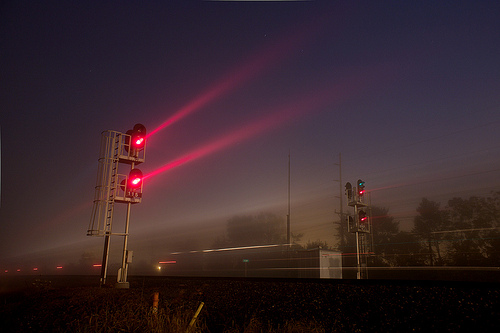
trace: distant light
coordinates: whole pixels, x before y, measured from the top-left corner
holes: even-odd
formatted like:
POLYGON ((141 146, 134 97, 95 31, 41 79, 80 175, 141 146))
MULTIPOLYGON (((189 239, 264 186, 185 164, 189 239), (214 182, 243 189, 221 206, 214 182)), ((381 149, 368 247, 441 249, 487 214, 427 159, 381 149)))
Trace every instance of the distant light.
POLYGON ((3 271, 6 273, 8 273, 8 270, 3 271))
POLYGON ((172 260, 168 261, 161 261, 157 263, 161 264, 176 264, 176 260, 172 260))
POLYGON ((36 267, 32 269, 34 270, 32 271, 38 271, 38 268, 36 267))
POLYGON ((103 265, 101 264, 93 264, 93 267, 100 267, 103 265))
POLYGON ((17 272, 20 272, 21 270, 22 269, 17 269, 17 272))
POLYGON ((157 268, 160 272, 161 270, 161 266, 158 266, 157 268))
POLYGON ((60 266, 57 266, 56 269, 62 269, 64 267, 60 266))

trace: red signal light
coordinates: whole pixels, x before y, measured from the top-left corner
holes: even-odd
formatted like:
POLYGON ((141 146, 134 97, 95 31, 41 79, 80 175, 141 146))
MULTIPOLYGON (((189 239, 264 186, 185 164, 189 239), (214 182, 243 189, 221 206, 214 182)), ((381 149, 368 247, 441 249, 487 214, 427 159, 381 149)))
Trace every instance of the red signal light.
POLYGON ((137 169, 132 169, 129 174, 128 181, 127 179, 126 197, 131 198, 140 198, 142 197, 142 193, 143 175, 141 170, 137 169))
POLYGON ((141 186, 142 184, 143 175, 142 172, 138 169, 132 169, 129 174, 128 184, 130 188, 137 188, 141 186))
POLYGON ((146 129, 144 125, 140 124, 135 124, 133 129, 126 132, 127 136, 125 136, 125 145, 124 147, 126 151, 132 153, 130 154, 136 155, 140 151, 144 149, 146 140, 146 129))
POLYGON ((358 213, 359 218, 359 222, 365 222, 369 219, 368 218, 366 214, 363 210, 360 210, 358 213))
POLYGON ((141 146, 143 144, 144 140, 144 138, 140 137, 138 138, 136 138, 135 143, 136 146, 141 146))
POLYGON ((144 149, 145 143, 146 129, 144 125, 140 124, 138 124, 134 125, 131 135, 133 148, 134 147, 136 150, 140 150, 144 149))

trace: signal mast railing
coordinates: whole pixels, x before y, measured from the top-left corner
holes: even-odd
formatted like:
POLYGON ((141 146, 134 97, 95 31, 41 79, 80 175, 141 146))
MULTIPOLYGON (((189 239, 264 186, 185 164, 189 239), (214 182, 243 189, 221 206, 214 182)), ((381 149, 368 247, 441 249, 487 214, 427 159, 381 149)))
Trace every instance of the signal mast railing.
POLYGON ((140 203, 141 197, 131 198, 127 198, 125 194, 128 175, 118 173, 119 163, 132 164, 137 165, 145 161, 145 149, 139 151, 135 151, 130 147, 131 136, 120 132, 108 130, 101 133, 101 141, 100 152, 98 162, 98 171, 93 203, 93 209, 87 235, 92 236, 103 236, 107 233, 111 233, 112 215, 115 202, 123 202, 140 203))

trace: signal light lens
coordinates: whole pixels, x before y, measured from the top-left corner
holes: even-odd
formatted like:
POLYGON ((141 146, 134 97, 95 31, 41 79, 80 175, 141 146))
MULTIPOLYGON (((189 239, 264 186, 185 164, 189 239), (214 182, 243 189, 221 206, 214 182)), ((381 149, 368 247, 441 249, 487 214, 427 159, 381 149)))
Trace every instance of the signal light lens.
POLYGON ((142 145, 143 141, 144 143, 144 138, 140 137, 141 138, 137 138, 135 141, 135 145, 138 146, 142 145))
POLYGON ((131 180, 131 183, 134 185, 136 185, 140 183, 141 179, 139 178, 135 178, 131 180))

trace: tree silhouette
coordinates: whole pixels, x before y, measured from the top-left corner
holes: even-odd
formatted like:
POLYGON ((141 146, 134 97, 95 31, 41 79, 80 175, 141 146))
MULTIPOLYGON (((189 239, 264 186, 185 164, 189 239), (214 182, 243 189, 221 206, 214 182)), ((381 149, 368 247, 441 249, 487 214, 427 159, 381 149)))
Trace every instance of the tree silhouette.
POLYGON ((421 254, 422 252, 422 246, 417 237, 410 233, 399 231, 399 223, 389 214, 389 209, 373 206, 371 209, 371 215, 373 239, 373 251, 375 255, 371 259, 371 265, 376 266, 413 266, 422 264, 421 254))
POLYGON ((320 249, 331 250, 331 249, 327 243, 328 242, 324 241, 317 240, 315 241, 308 241, 306 244, 305 249, 314 249, 318 248, 320 249))
POLYGON ((446 211, 440 209, 440 204, 436 202, 423 198, 417 209, 418 214, 414 219, 414 226, 412 231, 417 234, 420 239, 426 241, 428 249, 429 263, 431 266, 444 264, 443 258, 441 254, 440 242, 443 240, 444 235, 442 232, 449 229, 449 224, 446 211), (437 260, 434 257, 436 252, 437 260))
POLYGON ((481 265, 498 265, 499 253, 498 255, 500 234, 499 232, 500 222, 498 216, 500 212, 500 192, 494 192, 492 197, 484 198, 472 196, 468 199, 454 198, 448 201, 448 206, 451 228, 449 235, 450 241, 448 253, 450 264, 462 266, 481 265))

